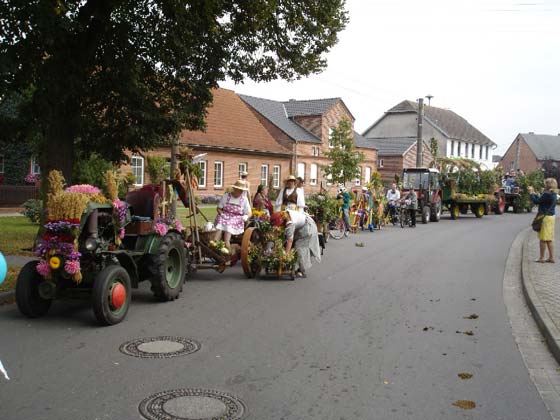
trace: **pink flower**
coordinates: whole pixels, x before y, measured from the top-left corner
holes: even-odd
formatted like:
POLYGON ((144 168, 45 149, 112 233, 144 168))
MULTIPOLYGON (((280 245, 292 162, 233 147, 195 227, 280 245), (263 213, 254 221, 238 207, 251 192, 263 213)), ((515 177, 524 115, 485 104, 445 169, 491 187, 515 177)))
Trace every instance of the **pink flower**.
POLYGON ((65 191, 70 192, 78 193, 89 194, 95 195, 100 193, 101 191, 100 189, 91 185, 87 184, 83 184, 79 185, 74 185, 69 187, 65 189, 65 191))
POLYGON ((79 260, 67 260, 64 268, 67 273, 71 275, 72 275, 76 274, 80 272, 80 264, 79 260))
POLYGON ((49 265, 46 260, 42 260, 37 264, 36 269, 37 271, 41 276, 46 277, 50 275, 51 271, 51 269, 49 265))
POLYGON ((123 239, 125 235, 125 229, 121 227, 119 233, 120 240, 121 239, 123 239))
POLYGON ((158 235, 163 236, 167 233, 168 229, 168 228, 165 224, 161 223, 156 223, 155 227, 154 228, 155 231, 158 235))
POLYGON ((185 229, 184 228, 182 224, 179 220, 176 220, 175 222, 175 226, 178 231, 181 232, 185 229))

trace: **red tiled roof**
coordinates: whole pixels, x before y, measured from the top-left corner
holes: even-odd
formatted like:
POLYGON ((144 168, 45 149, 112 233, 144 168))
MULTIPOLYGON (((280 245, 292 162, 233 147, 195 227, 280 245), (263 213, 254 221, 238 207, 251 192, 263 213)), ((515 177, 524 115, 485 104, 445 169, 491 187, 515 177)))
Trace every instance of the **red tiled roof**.
POLYGON ((230 90, 220 88, 213 91, 213 103, 208 109, 205 131, 192 131, 184 130, 181 134, 180 142, 192 146, 197 145, 246 150, 289 154, 291 151, 283 147, 272 137, 245 103, 239 97, 236 93, 230 90))

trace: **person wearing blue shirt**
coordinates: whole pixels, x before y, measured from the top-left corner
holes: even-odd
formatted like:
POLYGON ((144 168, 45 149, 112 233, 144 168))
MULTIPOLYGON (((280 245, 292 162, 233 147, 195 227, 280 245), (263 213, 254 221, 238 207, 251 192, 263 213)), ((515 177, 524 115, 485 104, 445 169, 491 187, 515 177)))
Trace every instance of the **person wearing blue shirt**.
POLYGON ((555 263, 554 252, 555 216, 555 211, 557 200, 557 195, 556 191, 557 187, 557 181, 553 178, 547 178, 545 181, 545 190, 540 196, 536 194, 532 186, 527 187, 533 203, 538 204, 538 215, 544 215, 541 228, 538 234, 540 249, 540 254, 539 258, 536 262, 542 263, 546 262, 551 263, 555 263), (545 260, 545 250, 548 249, 549 258, 545 260))

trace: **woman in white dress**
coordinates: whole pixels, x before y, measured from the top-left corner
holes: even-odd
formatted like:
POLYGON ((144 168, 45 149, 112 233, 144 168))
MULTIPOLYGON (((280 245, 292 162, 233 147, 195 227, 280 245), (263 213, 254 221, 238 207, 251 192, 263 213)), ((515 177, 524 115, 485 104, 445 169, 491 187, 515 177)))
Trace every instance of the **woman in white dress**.
POLYGON ((231 186, 231 192, 226 192, 222 197, 218 205, 218 214, 215 220, 215 225, 217 230, 215 240, 220 240, 223 232, 223 239, 227 248, 231 250, 230 241, 232 235, 237 235, 244 232, 244 223, 248 218, 251 213, 251 208, 246 195, 247 187, 244 181, 239 180, 231 186))
POLYGON ((290 175, 285 181, 285 187, 281 189, 275 202, 276 206, 276 211, 279 211, 287 209, 292 210, 297 210, 303 212, 305 208, 305 199, 303 189, 296 186, 297 177, 290 175))

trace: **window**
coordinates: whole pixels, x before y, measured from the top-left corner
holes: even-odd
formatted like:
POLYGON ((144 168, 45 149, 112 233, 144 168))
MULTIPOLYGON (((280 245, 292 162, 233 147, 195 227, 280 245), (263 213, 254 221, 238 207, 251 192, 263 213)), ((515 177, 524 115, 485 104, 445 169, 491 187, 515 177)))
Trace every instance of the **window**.
POLYGON ((329 128, 329 133, 328 131, 329 136, 328 141, 328 147, 330 148, 334 148, 334 144, 331 139, 333 131, 333 128, 329 128))
POLYGON ((315 156, 319 156, 320 154, 320 148, 315 146, 312 146, 312 155, 315 156))
POLYGON ((215 161, 214 164, 214 187, 223 187, 223 161, 215 161))
POLYGON ((135 178, 134 185, 137 186, 142 186, 144 182, 144 158, 140 156, 132 156, 131 161, 131 166, 132 172, 135 178))
POLYGON ((384 166, 384 161, 385 160, 381 159, 380 158, 378 166, 379 168, 383 168, 384 166))
POLYGON ((262 164, 261 167, 261 184, 264 185, 268 185, 268 174, 269 166, 266 164, 262 164))
POLYGON ((280 187, 281 169, 280 165, 274 165, 273 168, 273 186, 274 188, 278 188, 280 187))
POLYGON ((198 179, 198 186, 204 188, 206 187, 207 171, 207 161, 200 161, 198 164, 201 169, 201 175, 198 179))
POLYGON ((238 170, 239 168, 239 172, 238 177, 241 178, 243 172, 248 172, 248 164, 245 162, 241 162, 243 163, 239 163, 238 170))
POLYGON ((31 160, 31 174, 35 175, 39 175, 41 173, 40 166, 37 161, 36 157, 32 157, 31 160))
POLYGON ((326 178, 327 178, 327 182, 326 184, 327 186, 331 186, 332 184, 332 174, 328 174, 326 178))
POLYGON ((487 144, 485 147, 485 160, 488 160, 489 154, 489 147, 487 144))
POLYGON ((364 184, 366 184, 370 182, 371 178, 371 167, 367 166, 365 168, 364 184))
POLYGON ((355 180, 355 185, 360 185, 361 181, 361 179, 363 171, 362 167, 359 167, 359 173, 355 180))
POLYGON ((4 155, 0 154, 0 173, 4 174, 4 155))
POLYGON ((450 156, 453 156, 454 155, 454 151, 455 143, 452 139, 451 141, 450 154, 450 156))
POLYGON ((318 168, 317 164, 311 164, 310 167, 310 182, 309 180, 310 185, 317 185, 318 177, 318 168))
POLYGON ((297 168, 297 176, 300 177, 304 180, 305 180, 305 169, 306 171, 305 163, 298 163, 297 168))

